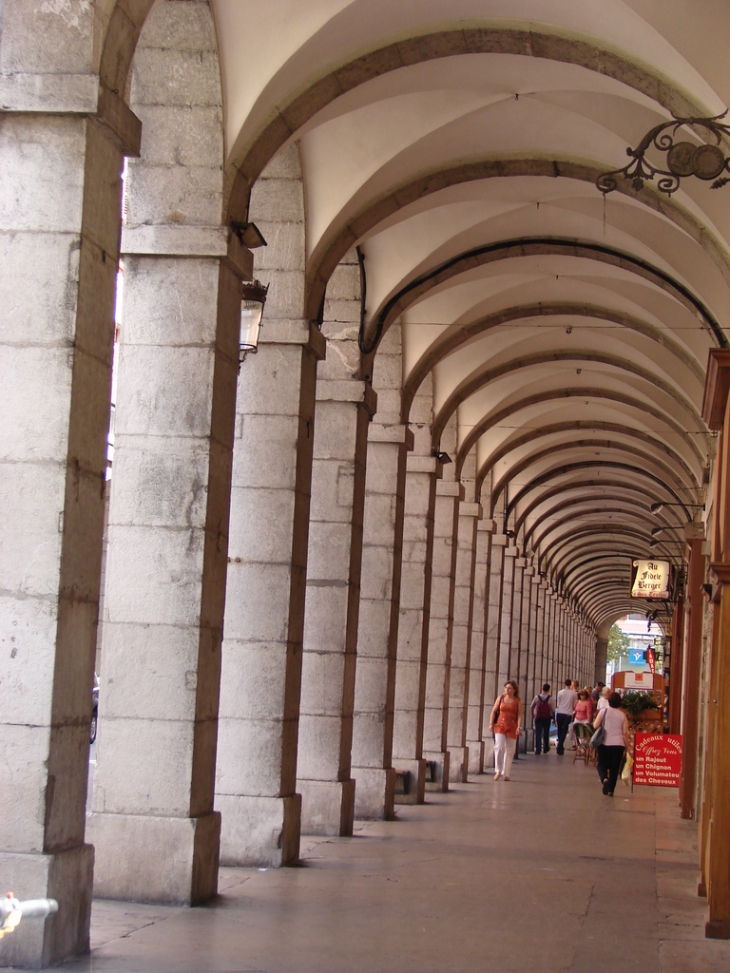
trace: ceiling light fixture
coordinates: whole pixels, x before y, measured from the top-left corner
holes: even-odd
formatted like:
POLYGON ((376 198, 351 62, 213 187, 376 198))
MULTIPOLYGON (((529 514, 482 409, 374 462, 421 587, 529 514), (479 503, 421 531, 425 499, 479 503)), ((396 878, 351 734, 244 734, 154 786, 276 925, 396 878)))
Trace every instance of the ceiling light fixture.
POLYGON ((730 176, 721 174, 730 171, 730 159, 720 147, 722 136, 730 136, 730 125, 720 122, 728 113, 727 109, 721 115, 705 118, 679 118, 673 115, 673 120, 657 125, 646 134, 636 149, 628 147, 626 151, 632 160, 625 167, 603 173, 596 179, 596 186, 605 195, 617 189, 619 176, 629 180, 634 190, 639 191, 644 188, 644 181, 654 181, 655 176, 659 177, 656 184, 658 190, 670 196, 680 188, 680 179, 693 175, 704 181, 714 180, 711 188, 720 188, 730 182, 730 176), (704 136, 714 139, 715 144, 697 144, 690 141, 675 141, 676 134, 684 126, 694 130, 701 129, 704 136), (657 167, 646 158, 647 151, 652 147, 662 153, 666 153, 666 168, 657 167))
POLYGON ((666 502, 663 501, 652 503, 650 507, 650 513, 655 514, 660 513, 664 507, 675 507, 677 506, 685 508, 690 508, 698 510, 704 509, 704 505, 699 504, 666 502))

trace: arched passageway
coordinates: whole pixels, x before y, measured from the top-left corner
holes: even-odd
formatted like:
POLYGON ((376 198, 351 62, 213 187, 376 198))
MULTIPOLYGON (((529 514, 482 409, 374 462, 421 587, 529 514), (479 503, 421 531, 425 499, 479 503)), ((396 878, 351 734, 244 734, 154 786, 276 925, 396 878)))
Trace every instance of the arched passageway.
MULTIPOLYGON (((675 586, 658 607, 670 690, 666 726, 686 741, 679 813, 698 828, 700 891, 708 898, 707 936, 730 938, 730 764, 724 750, 727 672, 727 434, 730 190, 688 173, 667 194, 658 179, 622 180, 605 196, 595 186, 651 128, 672 117, 718 117, 730 100, 722 38, 729 11, 714 1, 687 15, 682 0, 607 0, 600 4, 443 0, 403 7, 375 0, 248 3, 220 0, 46 4, 8 0, 0 7, 0 300, 3 382, 0 643, 7 655, 0 714, 7 743, 0 792, 5 832, 0 853, 16 892, 59 899, 58 917, 1 941, 0 962, 36 966, 84 951, 92 889, 104 897, 195 905, 216 895, 219 867, 287 866, 299 860, 302 836, 348 836, 361 820, 383 820, 483 774, 493 759, 488 710, 505 678, 516 678, 528 700, 545 681, 603 679, 609 627, 622 614, 656 608, 630 596, 634 560, 669 561, 675 586), (243 285, 255 277, 268 287, 258 350, 240 360, 243 285), (87 802, 88 727, 94 669, 99 673, 99 732, 93 793, 87 802), (113 454, 106 444, 114 406, 113 454)), ((693 159, 730 150, 725 130, 685 124, 675 133, 693 159)), ((529 714, 520 747, 534 743, 529 714)))

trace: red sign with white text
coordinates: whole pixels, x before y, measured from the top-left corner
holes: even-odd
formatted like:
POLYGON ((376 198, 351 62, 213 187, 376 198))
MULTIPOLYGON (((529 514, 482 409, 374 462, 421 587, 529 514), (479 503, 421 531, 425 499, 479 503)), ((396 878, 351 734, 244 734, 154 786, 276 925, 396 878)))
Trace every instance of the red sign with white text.
POLYGON ((636 732, 635 739, 633 777, 634 784, 673 787, 678 787, 681 769, 682 755, 682 736, 677 734, 642 733, 636 732))
POLYGON ((656 659, 654 651, 651 647, 647 651, 647 660, 651 673, 654 674, 655 672, 655 667, 656 659))

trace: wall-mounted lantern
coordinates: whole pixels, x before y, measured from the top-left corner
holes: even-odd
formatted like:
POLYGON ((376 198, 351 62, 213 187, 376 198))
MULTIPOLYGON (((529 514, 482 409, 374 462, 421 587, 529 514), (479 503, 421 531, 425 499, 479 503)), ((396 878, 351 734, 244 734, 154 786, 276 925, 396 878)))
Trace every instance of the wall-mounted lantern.
POLYGON ((263 285, 258 279, 250 282, 243 282, 241 298, 241 312, 239 350, 239 367, 244 362, 247 355, 257 351, 264 307, 268 291, 268 285, 263 285))

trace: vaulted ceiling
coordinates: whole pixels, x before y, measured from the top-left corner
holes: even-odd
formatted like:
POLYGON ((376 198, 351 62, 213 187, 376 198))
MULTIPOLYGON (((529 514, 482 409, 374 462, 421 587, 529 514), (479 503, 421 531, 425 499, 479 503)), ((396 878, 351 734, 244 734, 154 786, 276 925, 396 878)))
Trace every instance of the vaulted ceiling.
MULTIPOLYGON (((328 273, 354 244, 361 247, 367 280, 366 344, 398 320, 402 325, 404 413, 427 374, 434 381, 434 445, 453 416, 458 426, 457 472, 474 449, 486 516, 505 505, 520 546, 597 626, 629 610, 628 575, 632 556, 680 556, 683 525, 704 501, 713 442, 700 416, 708 350, 724 343, 730 308, 730 187, 713 191, 708 182, 688 177, 670 198, 650 182, 637 190, 624 180, 606 197, 594 185, 598 174, 621 167, 647 130, 675 115, 720 115, 730 101, 727 49, 730 6, 722 0, 430 0, 213 0, 222 58, 230 198, 244 192, 277 150, 294 139, 300 144, 306 203, 308 308, 314 318, 328 273), (650 549, 651 529, 664 525, 659 546, 650 549), (659 500, 668 504, 658 515, 649 510, 659 500)), ((701 144, 703 134, 684 128, 681 138, 701 144)))

